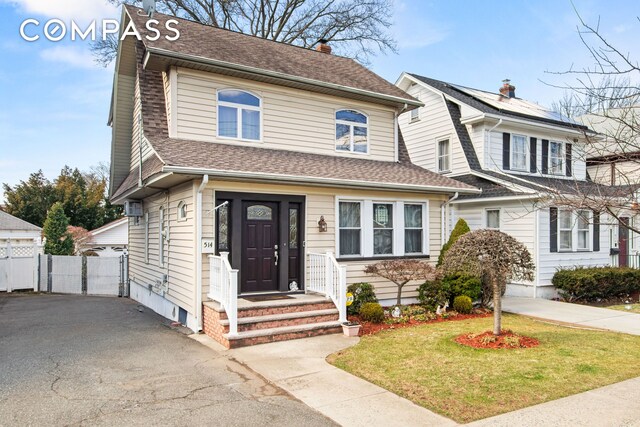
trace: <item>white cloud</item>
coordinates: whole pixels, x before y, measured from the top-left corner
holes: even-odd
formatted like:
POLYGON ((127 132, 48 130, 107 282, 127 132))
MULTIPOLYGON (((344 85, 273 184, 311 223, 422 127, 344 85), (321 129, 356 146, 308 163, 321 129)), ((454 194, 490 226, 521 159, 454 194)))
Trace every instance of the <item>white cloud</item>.
POLYGON ((427 19, 423 16, 415 11, 415 5, 409 5, 405 2, 397 1, 394 5, 395 10, 394 14, 395 18, 395 22, 392 30, 397 41, 400 49, 418 49, 441 42, 449 35, 449 30, 441 23, 437 23, 430 19, 427 19))
POLYGON ((43 50, 40 53, 41 58, 47 61, 61 63, 80 68, 95 69, 97 66, 91 53, 85 49, 68 46, 55 46, 55 47, 43 50))
POLYGON ((109 17, 118 18, 118 9, 113 5, 106 2, 106 0, 0 0, 0 2, 12 4, 24 12, 30 14, 40 15, 49 18, 58 18, 64 20, 75 20, 78 22, 84 22, 109 17))

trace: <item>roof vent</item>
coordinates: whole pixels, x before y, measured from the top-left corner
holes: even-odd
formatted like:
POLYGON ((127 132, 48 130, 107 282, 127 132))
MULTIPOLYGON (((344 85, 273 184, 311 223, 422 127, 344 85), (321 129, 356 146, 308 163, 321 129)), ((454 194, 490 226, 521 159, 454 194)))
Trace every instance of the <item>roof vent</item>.
POLYGON ((503 80, 503 84, 498 92, 505 97, 511 98, 515 98, 515 86, 511 85, 509 79, 505 79, 503 80))
POLYGON ((321 39, 317 42, 319 43, 317 47, 316 48, 317 51, 328 54, 331 54, 332 50, 331 46, 327 45, 328 41, 325 39, 321 39))

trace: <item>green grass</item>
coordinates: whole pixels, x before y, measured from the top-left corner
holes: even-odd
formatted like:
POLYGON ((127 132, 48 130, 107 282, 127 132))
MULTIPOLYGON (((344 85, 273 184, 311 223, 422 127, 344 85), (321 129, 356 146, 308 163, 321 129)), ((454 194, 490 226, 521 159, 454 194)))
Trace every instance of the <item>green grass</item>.
POLYGON ((453 341, 459 334, 481 332, 492 329, 492 318, 446 322, 382 332, 376 335, 363 337, 358 345, 329 356, 328 361, 334 365, 458 422, 469 422, 582 392, 637 376, 640 362, 640 336, 574 329, 542 323, 521 316, 504 315, 502 328, 539 339, 540 344, 538 348, 510 350, 484 350, 465 347, 453 341))
POLYGON ((631 310, 628 310, 625 308, 627 304, 609 306, 604 308, 623 311, 627 312, 640 314, 640 303, 635 303, 637 304, 631 304, 631 310))

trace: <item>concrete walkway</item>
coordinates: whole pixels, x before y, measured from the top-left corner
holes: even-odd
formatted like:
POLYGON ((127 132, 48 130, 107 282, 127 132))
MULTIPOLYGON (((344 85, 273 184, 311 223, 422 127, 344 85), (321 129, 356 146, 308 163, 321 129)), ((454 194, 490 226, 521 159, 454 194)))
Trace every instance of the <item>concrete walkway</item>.
POLYGON ((554 321, 579 325, 585 327, 603 329, 635 335, 640 335, 640 314, 629 313, 621 311, 560 302, 540 299, 509 297, 504 297, 502 303, 503 311, 518 314, 554 321))

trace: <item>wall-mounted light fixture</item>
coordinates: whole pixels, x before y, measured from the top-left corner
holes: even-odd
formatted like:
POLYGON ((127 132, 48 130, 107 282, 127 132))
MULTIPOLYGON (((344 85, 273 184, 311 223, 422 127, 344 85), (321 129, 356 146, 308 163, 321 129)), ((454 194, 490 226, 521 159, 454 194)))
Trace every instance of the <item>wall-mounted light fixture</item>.
POLYGON ((318 223, 319 231, 320 232, 327 232, 328 228, 327 224, 323 216, 322 215, 318 223))

